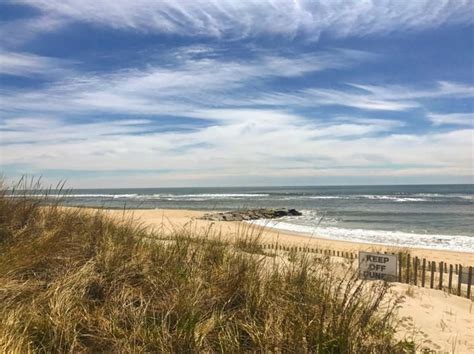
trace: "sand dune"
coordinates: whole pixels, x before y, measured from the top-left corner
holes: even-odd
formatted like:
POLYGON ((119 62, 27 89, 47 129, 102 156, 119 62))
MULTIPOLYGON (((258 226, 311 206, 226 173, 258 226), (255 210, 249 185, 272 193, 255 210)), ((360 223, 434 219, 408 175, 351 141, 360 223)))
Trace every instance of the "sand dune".
MULTIPOLYGON (((473 303, 468 299, 448 294, 439 290, 423 288, 406 284, 394 283, 393 292, 406 297, 399 311, 400 322, 398 336, 402 338, 412 339, 436 352, 445 353, 474 353, 474 320, 473 303)), ((231 239, 245 231, 257 233, 262 232, 262 241, 272 243, 277 241, 281 244, 288 245, 302 245, 329 249, 347 252, 356 252, 360 250, 387 251, 396 251, 400 249, 350 242, 343 242, 279 231, 274 229, 255 229, 241 222, 212 222, 198 219, 205 212, 186 210, 134 210, 126 213, 131 214, 145 225, 165 233, 169 233, 183 228, 203 234, 213 229, 213 235, 218 235, 225 239, 231 239)), ((424 249, 410 249, 411 254, 434 261, 443 261, 455 264, 474 265, 474 254, 470 253, 444 251, 424 249)), ((125 213, 117 210, 109 210, 110 215, 121 219, 125 213)))

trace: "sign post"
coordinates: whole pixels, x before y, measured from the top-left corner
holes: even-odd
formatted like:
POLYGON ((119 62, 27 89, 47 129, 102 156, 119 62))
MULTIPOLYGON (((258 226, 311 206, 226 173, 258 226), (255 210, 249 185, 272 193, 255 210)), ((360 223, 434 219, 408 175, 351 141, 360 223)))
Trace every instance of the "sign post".
POLYGON ((359 254, 359 277, 365 279, 374 280, 397 281, 397 269, 398 255, 391 255, 375 253, 372 253, 360 251, 359 254))

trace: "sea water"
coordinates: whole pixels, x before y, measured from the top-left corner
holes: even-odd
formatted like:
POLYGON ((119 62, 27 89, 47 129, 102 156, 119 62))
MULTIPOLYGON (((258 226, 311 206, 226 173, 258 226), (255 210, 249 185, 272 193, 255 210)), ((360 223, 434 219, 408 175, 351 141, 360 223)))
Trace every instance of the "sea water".
POLYGON ((134 189, 76 189, 61 197, 63 203, 70 205, 116 208, 133 208, 154 209, 169 208, 207 210, 232 210, 246 208, 294 208, 303 212, 301 217, 285 217, 273 220, 259 220, 254 223, 289 231, 339 240, 394 245, 402 247, 419 247, 474 252, 474 185, 398 185, 396 186, 329 186, 307 187, 246 187, 224 188, 156 188, 134 189))

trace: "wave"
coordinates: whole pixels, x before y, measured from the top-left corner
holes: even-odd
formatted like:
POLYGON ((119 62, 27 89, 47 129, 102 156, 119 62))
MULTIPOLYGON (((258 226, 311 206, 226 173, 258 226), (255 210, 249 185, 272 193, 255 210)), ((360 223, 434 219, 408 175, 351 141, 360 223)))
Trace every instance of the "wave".
MULTIPOLYGON (((474 195, 468 194, 450 194, 428 193, 400 194, 389 194, 385 195, 373 194, 355 194, 351 195, 347 194, 333 195, 311 195, 291 194, 257 193, 207 193, 185 194, 161 193, 163 194, 140 194, 136 193, 126 194, 108 194, 100 193, 94 194, 90 193, 76 194, 50 194, 46 197, 55 198, 86 198, 91 199, 95 198, 100 199, 127 199, 144 201, 148 200, 185 201, 227 200, 260 199, 287 201, 310 200, 352 200, 356 201, 365 200, 377 202, 415 203, 422 202, 445 202, 448 200, 470 201, 474 200, 474 195)), ((33 197, 40 198, 45 196, 42 194, 17 194, 6 195, 9 197, 33 197)))
POLYGON ((354 200, 378 200, 383 201, 406 202, 436 202, 445 201, 445 199, 451 199, 474 200, 474 195, 448 195, 444 194, 428 193, 418 193, 420 194, 404 195, 335 195, 327 196, 323 195, 307 196, 301 196, 300 199, 331 199, 354 200))
POLYGON ((114 199, 125 198, 134 198, 138 196, 138 194, 66 194, 68 193, 62 194, 43 194, 40 193, 36 194, 9 194, 5 197, 22 198, 20 197, 35 198, 110 198, 114 199))
POLYGON ((361 200, 365 199, 372 200, 383 200, 401 202, 421 202, 428 201, 428 199, 424 198, 407 197, 403 197, 394 195, 348 195, 342 196, 306 196, 301 198, 306 199, 332 199, 355 200, 361 200))
POLYGON ((227 198, 250 198, 269 197, 269 194, 253 193, 203 193, 199 194, 182 194, 184 195, 176 194, 155 194, 152 196, 159 197, 163 197, 179 199, 196 198, 224 199, 227 198))
POLYGON ((181 200, 202 201, 216 199, 235 199, 256 198, 269 197, 269 194, 253 193, 212 193, 190 194, 49 194, 45 195, 40 193, 36 194, 19 194, 10 194, 5 196, 10 197, 18 197, 41 198, 45 197, 48 198, 87 198, 110 199, 124 199, 147 200, 181 200))
POLYGON ((309 235, 321 238, 344 241, 375 244, 390 246, 403 247, 423 248, 467 252, 474 252, 474 237, 461 235, 423 234, 398 231, 375 230, 359 229, 350 229, 328 226, 322 226, 318 227, 305 225, 298 225, 282 221, 268 220, 255 220, 248 222, 256 225, 309 235))

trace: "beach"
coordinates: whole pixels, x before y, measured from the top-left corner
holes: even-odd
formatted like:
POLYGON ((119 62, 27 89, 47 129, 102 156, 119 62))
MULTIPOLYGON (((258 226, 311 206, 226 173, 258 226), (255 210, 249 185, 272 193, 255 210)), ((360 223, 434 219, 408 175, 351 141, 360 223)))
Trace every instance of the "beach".
MULTIPOLYGON (((60 203, 71 206, 93 207, 112 209, 187 210, 214 212, 219 210, 230 211, 265 208, 270 209, 286 208, 295 209, 303 214, 300 216, 288 216, 272 220, 254 220, 255 224, 277 229, 281 235, 309 235, 342 242, 339 247, 348 248, 346 242, 356 244, 348 246, 357 249, 359 243, 406 248, 464 252, 474 252, 474 239, 472 229, 474 222, 474 191, 471 185, 406 185, 402 186, 319 186, 297 187, 248 187, 166 188, 88 189, 75 190, 70 193, 59 193, 50 197, 62 199, 60 203)), ((181 219, 178 210, 172 218, 181 219)), ((297 239, 292 236, 292 242, 297 239)))
POLYGON ((465 266, 474 266, 474 253, 422 248, 409 248, 402 246, 395 246, 334 240, 316 235, 307 235, 268 227, 254 226, 245 222, 209 221, 200 219, 207 211, 203 211, 176 209, 157 209, 153 210, 135 209, 126 211, 118 210, 107 210, 109 214, 116 218, 122 218, 126 215, 132 216, 142 223, 154 229, 168 233, 181 229, 194 230, 199 235, 209 234, 209 230, 212 230, 212 235, 218 235, 225 239, 233 239, 245 229, 254 229, 248 232, 261 237, 262 243, 278 243, 285 246, 303 246, 345 252, 358 252, 358 250, 384 252, 395 252, 408 251, 414 256, 437 262, 444 262, 450 264, 461 264, 465 266))
MULTIPOLYGON (((166 209, 154 210, 142 210, 138 209, 129 211, 107 210, 110 216, 119 219, 132 217, 148 228, 170 235, 177 231, 193 231, 186 234, 210 237, 219 237, 226 240, 231 240, 246 234, 250 236, 260 237, 262 243, 278 243, 285 246, 301 246, 355 253, 359 250, 381 252, 393 252, 408 251, 413 256, 437 262, 444 262, 466 266, 474 265, 474 253, 417 248, 388 247, 374 244, 340 241, 319 237, 315 235, 305 235, 252 225, 246 222, 208 221, 200 219, 206 211, 166 209)), ((474 351, 474 314, 471 300, 462 297, 451 295, 439 290, 398 283, 394 283, 391 291, 395 295, 404 296, 404 300, 397 312, 400 321, 397 337, 401 339, 414 340, 440 353, 465 353, 474 351)))
MULTIPOLYGON (((194 236, 218 237, 229 241, 246 234, 255 237, 259 237, 262 243, 278 243, 285 246, 301 246, 355 253, 359 251, 390 252, 408 251, 411 255, 437 262, 444 262, 466 266, 474 266, 474 254, 469 252, 460 252, 441 250, 417 248, 388 247, 374 244, 340 241, 319 237, 315 235, 305 235, 252 225, 246 222, 209 221, 200 219, 206 211, 168 209, 150 210, 135 209, 126 211, 114 210, 107 210, 108 214, 120 221, 131 217, 146 227, 166 235, 181 231, 194 236)), ((394 282, 391 292, 395 295, 405 296, 403 302, 398 310, 398 316, 400 321, 397 337, 403 339, 415 340, 439 353, 465 353, 474 351, 474 314, 471 300, 454 295, 450 295, 443 291, 394 282)))

